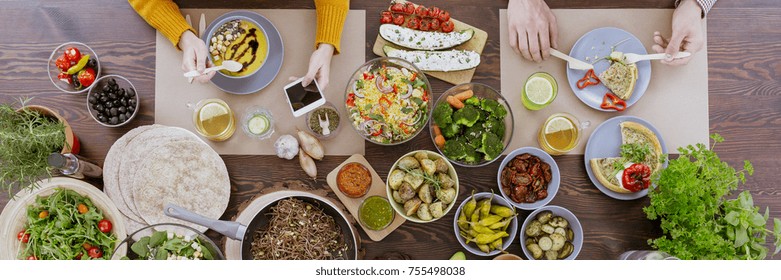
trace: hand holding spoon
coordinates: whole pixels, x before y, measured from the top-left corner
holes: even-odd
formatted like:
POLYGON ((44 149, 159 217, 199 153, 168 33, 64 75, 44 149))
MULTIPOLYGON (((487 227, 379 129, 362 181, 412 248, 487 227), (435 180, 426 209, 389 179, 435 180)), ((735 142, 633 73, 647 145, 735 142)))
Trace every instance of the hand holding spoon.
POLYGON ((207 74, 211 72, 223 70, 223 69, 231 72, 235 72, 239 71, 243 68, 242 64, 236 61, 230 60, 224 60, 220 66, 218 66, 207 68, 201 73, 194 70, 189 72, 184 73, 184 76, 189 78, 207 74))

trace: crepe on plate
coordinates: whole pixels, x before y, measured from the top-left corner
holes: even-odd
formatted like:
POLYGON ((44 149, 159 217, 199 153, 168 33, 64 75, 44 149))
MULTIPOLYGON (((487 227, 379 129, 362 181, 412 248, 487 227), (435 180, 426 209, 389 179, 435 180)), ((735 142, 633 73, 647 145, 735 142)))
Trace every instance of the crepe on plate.
MULTIPOLYGON (((659 140, 655 133, 645 126, 636 122, 627 121, 620 124, 621 130, 622 144, 648 144, 652 151, 647 155, 644 161, 639 163, 647 165, 651 170, 652 174, 660 169, 662 164, 659 160, 663 153, 661 145, 659 140)), ((631 191, 621 187, 615 175, 618 170, 614 167, 614 163, 624 160, 620 157, 614 157, 610 158, 592 158, 589 162, 595 176, 600 183, 612 191, 619 193, 631 193, 631 191)))

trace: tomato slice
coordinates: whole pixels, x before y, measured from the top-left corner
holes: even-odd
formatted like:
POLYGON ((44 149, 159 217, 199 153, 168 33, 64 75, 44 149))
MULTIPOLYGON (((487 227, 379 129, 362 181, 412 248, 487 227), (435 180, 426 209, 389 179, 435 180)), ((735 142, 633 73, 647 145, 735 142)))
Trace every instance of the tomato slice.
POLYGON ((422 5, 419 5, 416 9, 414 13, 420 17, 424 17, 428 16, 428 9, 422 5))
POLYGON ((407 26, 408 28, 418 30, 420 26, 420 19, 418 18, 413 18, 408 21, 407 26))
POLYGON ((441 11, 437 18, 441 21, 443 22, 447 22, 451 19, 450 18, 449 12, 445 11, 441 11))
POLYGON ((454 25, 452 21, 447 21, 442 24, 442 30, 443 32, 448 33, 452 32, 454 29, 454 25))
POLYGON ((405 21, 405 19, 404 15, 396 15, 394 19, 393 18, 393 23, 396 25, 403 25, 405 21))
POLYGON ((438 31, 440 28, 440 21, 437 19, 435 18, 431 20, 430 29, 432 31, 438 31))
POLYGON ((416 10, 415 4, 409 2, 408 1, 404 7, 404 12, 408 14, 414 14, 416 10))

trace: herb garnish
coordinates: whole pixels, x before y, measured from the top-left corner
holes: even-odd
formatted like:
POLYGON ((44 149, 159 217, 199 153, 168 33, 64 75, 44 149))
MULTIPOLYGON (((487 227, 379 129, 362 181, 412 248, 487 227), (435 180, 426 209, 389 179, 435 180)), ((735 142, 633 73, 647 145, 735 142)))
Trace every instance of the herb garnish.
POLYGON ((728 199, 739 184, 745 184, 747 174, 752 176, 754 169, 749 161, 744 161, 743 170, 737 171, 722 160, 712 150, 716 143, 723 142, 723 138, 715 133, 711 137, 714 143, 710 150, 703 144, 678 149, 679 158, 669 161, 669 166, 658 174, 649 190, 650 205, 643 209, 649 220, 661 220, 661 227, 665 235, 648 241, 654 248, 671 254, 681 259, 765 259, 768 254, 768 249, 764 244, 769 233, 774 239, 775 255, 781 250, 781 220, 773 218, 774 226, 772 231, 765 228, 769 217, 769 208, 765 209, 764 215, 759 214, 759 207, 754 206, 751 194, 747 191, 743 191, 734 199, 728 199))

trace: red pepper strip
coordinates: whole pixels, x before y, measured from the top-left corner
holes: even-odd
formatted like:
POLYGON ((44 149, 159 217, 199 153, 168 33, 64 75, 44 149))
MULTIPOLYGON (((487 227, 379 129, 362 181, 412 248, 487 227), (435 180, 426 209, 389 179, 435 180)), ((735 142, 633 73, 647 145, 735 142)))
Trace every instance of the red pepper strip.
POLYGON ((395 94, 398 93, 398 88, 396 84, 393 84, 393 91, 391 91, 395 94))
POLYGON ((422 99, 423 101, 427 101, 429 100, 427 91, 424 91, 424 93, 422 99))
POLYGON ((593 85, 599 84, 601 82, 597 75, 595 75, 594 71, 595 70, 592 69, 588 70, 585 76, 576 83, 576 84, 579 89, 583 89, 588 86, 593 85))
MULTIPOLYGON (((384 102, 385 103, 388 105, 384 106, 383 107, 387 107, 389 108, 392 104, 392 102, 383 96, 379 100, 379 104, 382 106, 384 102)), ((394 86, 395 88, 395 85, 394 86)))
POLYGON ((622 111, 626 109, 626 102, 614 94, 610 92, 609 92, 604 95, 602 103, 600 107, 604 109, 613 109, 617 111, 622 111))
POLYGON ((355 102, 354 104, 355 99, 355 95, 353 93, 349 93, 348 96, 346 103, 349 107, 355 107, 355 102))
POLYGON ((376 132, 371 134, 371 136, 380 136, 378 135, 382 134, 383 130, 382 132, 382 128, 381 128, 376 132))
POLYGON ((625 169, 622 177, 622 181, 624 188, 632 192, 637 192, 644 189, 648 188, 650 184, 651 171, 649 166, 642 164, 635 163, 625 169))
POLYGON ((368 81, 373 79, 374 77, 374 75, 370 73, 364 72, 363 74, 364 80, 368 81))
POLYGON ((415 81, 416 77, 417 77, 417 73, 413 72, 411 77, 410 80, 411 81, 415 81))

